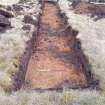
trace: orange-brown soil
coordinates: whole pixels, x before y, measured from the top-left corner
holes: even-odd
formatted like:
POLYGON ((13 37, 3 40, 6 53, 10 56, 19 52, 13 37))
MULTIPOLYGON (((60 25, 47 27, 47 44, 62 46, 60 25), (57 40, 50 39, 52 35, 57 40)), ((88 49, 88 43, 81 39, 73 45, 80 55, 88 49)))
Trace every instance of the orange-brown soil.
POLYGON ((28 66, 25 78, 25 82, 29 88, 30 87, 32 89, 53 89, 62 88, 64 87, 71 88, 88 87, 91 76, 88 79, 87 75, 86 70, 87 61, 83 53, 82 53, 79 41, 76 38, 76 34, 77 32, 70 27, 67 26, 67 22, 65 21, 64 17, 61 16, 59 12, 60 12, 56 5, 52 3, 46 2, 44 4, 43 11, 39 25, 38 34, 33 46, 34 46, 28 66))
POLYGON ((77 5, 73 6, 73 9, 75 13, 80 14, 87 14, 98 15, 99 17, 99 15, 103 16, 104 15, 105 17, 105 5, 103 4, 95 4, 84 2, 79 2, 77 5))

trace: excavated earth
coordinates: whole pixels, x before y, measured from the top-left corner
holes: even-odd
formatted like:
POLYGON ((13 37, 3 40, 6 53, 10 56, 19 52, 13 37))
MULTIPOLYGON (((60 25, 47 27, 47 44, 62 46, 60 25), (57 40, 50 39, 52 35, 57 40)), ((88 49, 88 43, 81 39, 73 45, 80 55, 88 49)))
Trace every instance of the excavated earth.
POLYGON ((103 4, 96 4, 84 2, 80 2, 76 4, 75 3, 72 5, 73 9, 76 14, 90 14, 92 17, 97 16, 99 19, 104 18, 105 18, 105 5, 103 4))
POLYGON ((42 4, 42 13, 40 14, 38 26, 37 30, 37 34, 33 34, 33 38, 32 39, 29 43, 24 56, 23 57, 20 67, 20 71, 17 76, 20 79, 16 79, 16 82, 14 87, 15 89, 16 90, 20 88, 25 89, 34 89, 39 90, 37 89, 46 90, 56 90, 66 88, 71 88, 75 89, 80 88, 86 88, 91 86, 93 82, 93 76, 90 69, 91 69, 90 65, 86 57, 83 53, 81 48, 81 44, 79 40, 76 37, 78 33, 78 32, 68 25, 66 16, 63 14, 61 12, 58 5, 56 3, 52 2, 44 1, 42 4))
POLYGON ((88 61, 83 53, 81 49, 80 42, 76 37, 76 35, 79 33, 75 30, 74 30, 69 26, 68 25, 66 20, 67 20, 63 13, 61 14, 57 4, 50 2, 45 1, 47 2, 44 2, 42 9, 43 10, 41 16, 40 15, 39 26, 37 31, 37 35, 35 36, 31 55, 30 59, 27 66, 27 71, 25 77, 25 82, 22 88, 37 89, 53 89, 72 88, 84 88, 89 87, 92 81, 92 76, 88 67, 89 65, 88 61))

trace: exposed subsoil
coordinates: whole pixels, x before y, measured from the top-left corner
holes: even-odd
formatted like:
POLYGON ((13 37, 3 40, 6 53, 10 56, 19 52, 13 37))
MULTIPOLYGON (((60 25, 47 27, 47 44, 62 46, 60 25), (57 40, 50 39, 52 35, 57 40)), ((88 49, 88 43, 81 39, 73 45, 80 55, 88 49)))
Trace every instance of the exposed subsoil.
POLYGON ((37 33, 33 33, 33 36, 29 43, 28 41, 28 46, 24 55, 21 61, 19 73, 16 75, 15 80, 16 81, 13 87, 14 91, 21 88, 26 89, 34 89, 39 90, 37 89, 48 90, 57 90, 65 88, 71 88, 75 89, 80 88, 86 88, 97 85, 93 83, 93 76, 91 72, 91 67, 88 61, 81 48, 81 44, 79 40, 76 37, 78 33, 78 32, 68 25, 66 16, 63 14, 61 14, 61 12, 57 4, 52 2, 49 2, 45 1, 42 5, 42 11, 43 11, 39 18, 38 28, 37 33))
POLYGON ((85 2, 80 2, 76 4, 74 2, 73 6, 72 4, 74 12, 77 14, 90 14, 92 17, 97 16, 98 16, 97 20, 103 18, 105 18, 105 5, 103 4, 96 4, 85 2))
POLYGON ((34 44, 33 51, 30 58, 25 78, 25 86, 23 87, 27 87, 33 89, 54 89, 69 88, 73 88, 88 87, 91 79, 91 74, 87 74, 90 72, 88 71, 87 70, 87 65, 88 63, 81 49, 80 43, 78 39, 76 39, 76 34, 79 33, 70 27, 69 28, 66 20, 63 15, 61 17, 59 9, 56 4, 49 2, 44 2, 43 11, 39 25, 38 35, 36 40, 34 44))

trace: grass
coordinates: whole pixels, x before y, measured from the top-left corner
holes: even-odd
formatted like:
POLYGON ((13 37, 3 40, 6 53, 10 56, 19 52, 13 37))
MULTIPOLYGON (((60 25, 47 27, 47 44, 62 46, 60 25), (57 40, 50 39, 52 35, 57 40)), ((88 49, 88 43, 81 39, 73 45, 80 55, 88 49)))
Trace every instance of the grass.
POLYGON ((66 90, 61 93, 56 92, 52 91, 54 92, 48 92, 48 91, 43 93, 39 93, 34 91, 25 91, 21 90, 19 91, 14 93, 10 95, 4 93, 0 94, 0 105, 103 105, 105 104, 105 100, 104 95, 101 95, 100 97, 100 93, 94 90, 95 91, 85 90, 72 90, 66 91, 66 90))

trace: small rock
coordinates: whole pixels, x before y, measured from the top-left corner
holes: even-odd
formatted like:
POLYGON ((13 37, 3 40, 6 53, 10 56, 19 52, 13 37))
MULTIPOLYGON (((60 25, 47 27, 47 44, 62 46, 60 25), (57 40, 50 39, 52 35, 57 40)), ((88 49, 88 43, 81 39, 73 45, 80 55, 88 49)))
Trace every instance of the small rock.
POLYGON ((12 6, 8 5, 7 7, 6 5, 6 10, 8 11, 12 11, 12 6))
POLYGON ((4 16, 9 18, 14 17, 13 13, 10 12, 5 9, 0 8, 0 14, 4 16))
POLYGON ((31 26, 29 25, 25 25, 21 28, 24 30, 31 30, 31 26))
POLYGON ((19 3, 24 3, 31 2, 31 0, 20 0, 19 3))
POLYGON ((2 27, 0 27, 0 32, 4 31, 4 28, 2 27))
POLYGON ((28 15, 25 15, 24 18, 23 22, 30 24, 36 25, 37 23, 37 21, 36 17, 28 15))
POLYGON ((0 15, 0 26, 2 27, 6 27, 11 26, 11 25, 10 21, 5 17, 6 16, 0 15))
POLYGON ((72 35, 77 36, 79 32, 76 30, 72 30, 72 35))
POLYGON ((23 11, 23 7, 21 5, 15 4, 14 3, 13 8, 15 11, 23 11))

